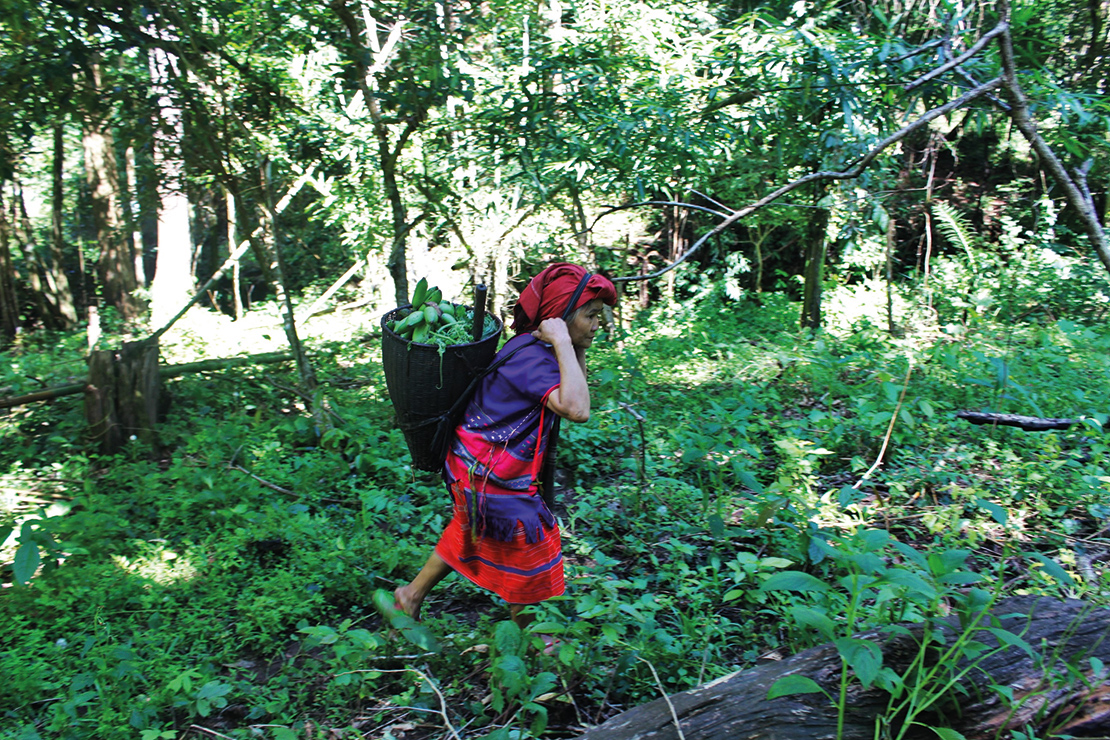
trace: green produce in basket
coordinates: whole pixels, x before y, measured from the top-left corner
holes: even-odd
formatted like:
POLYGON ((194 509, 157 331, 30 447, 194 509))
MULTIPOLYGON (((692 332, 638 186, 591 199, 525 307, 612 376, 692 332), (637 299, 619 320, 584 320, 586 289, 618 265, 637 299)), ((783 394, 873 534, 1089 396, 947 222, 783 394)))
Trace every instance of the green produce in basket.
MULTIPOLYGON (((413 291, 411 309, 401 309, 400 317, 390 325, 391 330, 413 343, 439 346, 442 351, 445 346, 472 343, 473 309, 467 306, 456 304, 442 299, 442 291, 437 287, 429 285, 426 278, 420 278, 413 291)), ((482 338, 487 337, 497 331, 497 321, 487 314, 483 327, 482 338)))

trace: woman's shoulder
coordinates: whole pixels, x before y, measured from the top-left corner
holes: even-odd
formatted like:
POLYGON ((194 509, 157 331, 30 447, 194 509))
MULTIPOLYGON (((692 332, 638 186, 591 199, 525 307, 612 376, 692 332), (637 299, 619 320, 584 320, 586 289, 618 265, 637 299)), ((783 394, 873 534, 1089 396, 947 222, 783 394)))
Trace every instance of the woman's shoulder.
POLYGON ((541 361, 548 356, 554 358, 554 353, 551 346, 536 339, 529 333, 523 333, 515 336, 506 342, 498 352, 495 361, 513 362, 532 361, 541 361))

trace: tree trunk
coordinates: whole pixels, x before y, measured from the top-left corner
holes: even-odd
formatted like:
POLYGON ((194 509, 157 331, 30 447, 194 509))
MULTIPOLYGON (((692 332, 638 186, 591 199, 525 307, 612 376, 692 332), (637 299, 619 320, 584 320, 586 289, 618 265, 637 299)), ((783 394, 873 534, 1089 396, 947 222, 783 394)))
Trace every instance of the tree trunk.
POLYGON ((133 293, 137 286, 133 256, 127 248, 120 205, 120 186, 113 138, 98 100, 101 83, 99 63, 93 62, 89 68, 87 85, 90 96, 85 105, 84 134, 85 175, 90 196, 94 227, 99 250, 97 270, 104 302, 116 308, 125 322, 138 318, 143 306, 133 293))
MULTIPOLYGON (((154 140, 155 169, 158 176, 158 245, 155 272, 151 287, 152 303, 151 318, 154 325, 161 325, 175 314, 192 297, 192 246, 189 204, 185 189, 184 170, 181 147, 184 131, 182 112, 171 96, 170 81, 177 73, 177 59, 158 47, 150 50, 149 63, 153 93, 156 97, 158 109, 154 140)), ((165 35, 164 31, 154 31, 165 35)))
POLYGON ((18 302, 16 296, 14 270, 10 254, 9 245, 11 234, 11 229, 3 203, 2 193, 0 193, 0 347, 15 339, 19 322, 18 302))
POLYGON ((886 309, 889 335, 895 335, 896 331, 893 306, 893 272, 895 232, 895 221, 893 217, 889 217, 885 237, 885 249, 886 309))
MULTIPOLYGON (((227 216, 227 237, 229 256, 234 252, 238 243, 237 228, 238 223, 237 218, 236 200, 234 194, 225 188, 225 201, 227 216)), ((231 290, 232 294, 234 318, 238 320, 242 318, 244 313, 241 291, 241 265, 239 260, 235 260, 232 267, 231 290)))
MULTIPOLYGON (((407 304, 409 295, 406 252, 407 235, 411 227, 397 178, 398 174, 397 165, 401 154, 409 138, 418 128, 424 116, 424 110, 408 119, 394 142, 389 125, 382 116, 378 95, 378 74, 386 69, 391 61, 400 40, 404 21, 397 21, 390 31, 389 37, 379 49, 375 41, 373 49, 365 49, 373 57, 373 67, 368 67, 365 58, 355 54, 355 62, 358 73, 358 83, 372 121, 378 148, 383 187, 390 209, 393 238, 386 264, 394 283, 395 297, 398 306, 407 304)), ((362 36, 377 33, 361 27, 344 0, 330 0, 329 6, 343 22, 352 43, 359 47, 364 47, 362 36)))
MULTIPOLYGON (((1090 663, 1094 659, 1110 664, 1110 609, 1096 609, 1080 601, 1020 597, 1000 601, 992 611, 998 627, 1020 637, 1032 647, 1033 657, 1014 645, 980 658, 932 712, 910 718, 927 725, 956 729, 968 740, 984 740, 1010 736, 1013 730, 1036 731, 1036 736, 1105 737, 1110 731, 1110 680, 1090 663), (1007 687, 1013 697, 1012 703, 991 686, 1007 687)), ((792 674, 813 680, 833 697, 838 696, 842 662, 835 646, 826 644, 776 662, 741 671, 698 688, 646 704, 616 716, 580 736, 579 740, 716 740, 731 738, 750 740, 815 740, 838 738, 838 709, 824 693, 795 694, 767 700, 768 691, 777 680, 792 674)), ((897 734, 907 717, 888 717, 891 695, 875 687, 865 690, 854 680, 847 693, 842 740, 873 740, 879 720, 888 721, 887 729, 897 734)), ((867 633, 858 637, 880 644, 884 664, 902 675, 918 651, 922 625, 906 625, 906 634, 867 633)), ((912 725, 904 737, 922 740, 938 737, 933 731, 912 725)), ((975 636, 991 650, 1000 642, 984 629, 975 636)), ((950 645, 960 629, 956 618, 949 619, 946 636, 950 645)), ((954 665, 952 676, 968 666, 966 660, 954 665)))
POLYGON ((91 352, 89 358, 89 381, 85 391, 85 411, 90 433, 104 454, 113 454, 121 449, 125 442, 134 439, 152 446, 156 440, 155 431, 161 382, 159 371, 159 348, 156 342, 126 342, 119 352, 99 350, 91 352))
MULTIPOLYGON (((298 336, 292 299, 286 281, 286 277, 280 253, 276 219, 272 199, 272 191, 269 173, 269 161, 261 166, 262 199, 261 204, 263 240, 267 254, 271 260, 270 269, 275 277, 274 283, 279 303, 283 306, 284 316, 283 326, 291 349, 295 357, 302 385, 306 391, 311 392, 317 387, 317 381, 311 364, 305 352, 298 336)), ((315 414, 317 409, 309 410, 315 414)))
POLYGON ((141 226, 143 211, 140 201, 138 175, 135 146, 133 144, 127 147, 125 154, 125 179, 127 196, 123 199, 125 219, 129 230, 130 248, 134 258, 136 281, 140 286, 146 287, 148 283, 145 267, 142 230, 141 226))
POLYGON ((54 126, 53 143, 51 225, 51 235, 49 257, 45 266, 45 278, 63 328, 70 328, 77 324, 77 311, 71 286, 66 273, 66 245, 64 231, 64 191, 63 187, 64 143, 63 128, 60 123, 54 126))
POLYGON ((394 282, 395 298, 398 306, 403 305, 408 301, 407 261, 406 256, 407 234, 407 215, 397 181, 397 158, 391 150, 387 129, 383 126, 375 126, 378 133, 383 183, 391 211, 394 237, 386 265, 394 282))
MULTIPOLYGON (((822 302, 824 267, 826 252, 826 235, 828 220, 827 210, 815 207, 808 223, 805 254, 803 306, 801 320, 802 328, 820 328, 822 320, 822 302)), ((815 205, 820 201, 826 188, 818 184, 814 199, 815 205)))
POLYGON ((33 236, 33 230, 26 210, 22 188, 18 180, 13 180, 12 187, 10 220, 12 237, 21 249, 25 267, 27 285, 32 293, 31 298, 39 320, 46 329, 61 329, 60 323, 56 319, 56 312, 50 301, 44 285, 44 270, 38 255, 33 236))

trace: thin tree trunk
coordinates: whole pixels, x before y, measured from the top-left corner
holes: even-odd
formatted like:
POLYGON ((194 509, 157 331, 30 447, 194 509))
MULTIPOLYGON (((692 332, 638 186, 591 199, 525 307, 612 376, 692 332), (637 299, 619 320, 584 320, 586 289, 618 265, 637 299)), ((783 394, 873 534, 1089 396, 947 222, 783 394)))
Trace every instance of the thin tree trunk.
POLYGON ((11 235, 21 248, 26 272, 26 280, 32 294, 31 298, 34 303, 36 313, 43 326, 48 329, 62 328, 56 318, 56 313, 45 288, 43 276, 45 272, 39 258, 34 241, 33 232, 25 205, 22 188, 18 180, 13 180, 11 202, 11 235))
MULTIPOLYGON (((237 226, 236 201, 234 194, 225 188, 225 200, 227 215, 227 234, 229 257, 238 242, 237 235, 237 226)), ((244 313, 241 292, 241 265, 239 260, 235 260, 232 267, 232 289, 234 317, 236 321, 242 318, 244 313)))
MULTIPOLYGON (((808 224, 807 232, 804 274, 805 279, 801 323, 802 328, 817 328, 821 326, 822 318, 822 302, 824 267, 826 251, 826 234, 828 219, 827 209, 814 208, 808 224)), ((814 198, 815 205, 820 201, 825 189, 823 186, 816 186, 814 198)))
MULTIPOLYGON (((260 169, 263 196, 261 203, 263 241, 271 261, 271 270, 276 278, 274 282, 278 299, 284 310, 284 328, 291 350, 295 357, 302 385, 305 390, 311 392, 318 386, 314 371, 298 336, 292 299, 287 283, 280 252, 280 246, 272 200, 272 190, 269 169, 269 161, 264 161, 260 169)), ((317 409, 313 408, 312 413, 316 413, 317 409)))
MULTIPOLYGON (((386 69, 393 57, 401 38, 403 21, 397 21, 391 29, 386 42, 379 47, 376 30, 369 27, 373 22, 367 17, 365 30, 372 43, 373 66, 369 68, 361 56, 355 56, 359 85, 371 119, 378 148, 383 187, 390 209, 393 238, 386 264, 394 283, 396 305, 406 304, 409 296, 406 253, 407 235, 411 226, 408 222, 407 213, 398 183, 398 160, 408 140, 423 120, 422 114, 411 117, 393 142, 389 126, 383 118, 377 96, 377 75, 386 69)), ((329 6, 346 26, 351 42, 360 47, 365 47, 358 22, 344 0, 330 0, 329 6)))
POLYGON ((64 145, 63 126, 59 123, 54 126, 53 139, 52 188, 50 258, 45 268, 46 281, 61 319, 62 328, 67 328, 77 325, 77 313, 71 286, 66 274, 66 245, 64 233, 64 191, 63 187, 64 145))
POLYGON ((99 252, 97 270, 102 296, 106 303, 116 308, 126 322, 138 317, 144 307, 133 293, 137 286, 133 257, 129 252, 124 234, 120 203, 120 185, 113 138, 98 101, 101 87, 100 64, 95 60, 89 67, 87 78, 89 99, 85 106, 84 133, 85 174, 91 201, 93 220, 99 252))
POLYGON ((999 44, 1002 60, 1004 87, 1011 102, 1011 119, 1039 156, 1042 165, 1062 189, 1065 199, 1078 213, 1096 254, 1106 269, 1110 272, 1110 241, 1100 221, 1086 182, 1086 170, 1081 168, 1072 177, 1038 131, 1029 109, 1028 102, 1021 87, 1008 26, 1010 10, 1008 0, 1000 0, 999 5, 1007 29, 1001 34, 999 44))
POLYGON ((129 230, 130 248, 134 257, 136 280, 139 285, 144 287, 148 284, 145 272, 144 254, 141 227, 142 208, 140 202, 135 150, 134 144, 127 147, 125 154, 125 170, 126 196, 123 201, 125 218, 129 230))
POLYGON ((3 203, 2 191, 0 194, 0 346, 15 339, 19 323, 18 306, 13 267, 10 255, 9 246, 11 228, 3 203))
POLYGON ((391 154, 388 134, 379 133, 379 149, 381 160, 383 183, 390 206, 393 230, 395 235, 386 265, 394 282, 396 305, 403 305, 407 300, 409 293, 407 278, 406 237, 407 214, 401 196, 400 189, 397 183, 396 158, 391 154))
POLYGON ((886 233, 886 288, 888 331, 891 335, 895 335, 895 327, 893 307, 893 271, 895 232, 895 219, 889 217, 886 233))
POLYGON ((586 267, 592 271, 596 271, 598 266, 596 255, 591 241, 588 221, 578 188, 572 187, 571 192, 574 209, 572 223, 575 230, 575 236, 580 253, 586 256, 586 267))

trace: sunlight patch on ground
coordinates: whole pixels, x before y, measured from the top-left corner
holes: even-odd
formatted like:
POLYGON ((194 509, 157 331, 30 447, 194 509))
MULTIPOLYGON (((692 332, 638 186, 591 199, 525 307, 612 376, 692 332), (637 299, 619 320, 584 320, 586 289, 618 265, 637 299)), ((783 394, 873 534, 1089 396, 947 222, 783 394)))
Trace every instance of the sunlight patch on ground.
MULTIPOLYGON (((823 298, 822 313, 828 331, 841 335, 850 334, 862 326, 870 325, 875 327, 884 328, 888 326, 886 285, 884 281, 869 279, 859 284, 838 286, 827 292, 823 298)), ((901 324, 905 322, 909 306, 896 289, 893 296, 893 315, 895 324, 901 324)))
POLYGON ((198 573, 190 558, 184 557, 160 544, 152 543, 148 552, 140 556, 130 557, 112 554, 111 559, 122 570, 161 585, 168 585, 176 582, 192 580, 198 573))

